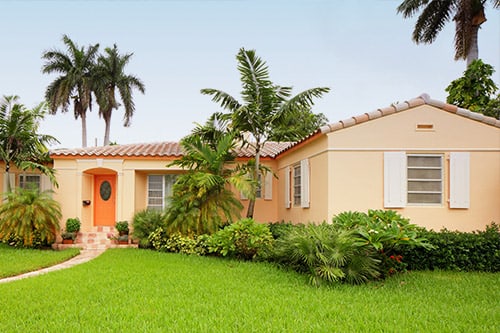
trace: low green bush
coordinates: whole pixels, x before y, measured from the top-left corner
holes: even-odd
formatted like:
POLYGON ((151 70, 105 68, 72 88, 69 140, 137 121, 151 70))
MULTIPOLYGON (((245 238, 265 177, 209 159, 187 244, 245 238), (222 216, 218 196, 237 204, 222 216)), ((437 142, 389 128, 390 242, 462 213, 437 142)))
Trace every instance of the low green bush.
POLYGON ((324 282, 346 282, 354 284, 359 284, 380 277, 379 265, 380 261, 372 247, 360 239, 353 230, 340 229, 328 224, 324 223, 319 225, 312 224, 292 229, 282 237, 275 241, 271 259, 280 264, 300 272, 308 274, 310 282, 315 285, 319 285, 324 282))
POLYGON ((435 247, 431 249, 411 246, 402 249, 401 254, 404 257, 409 269, 414 270, 433 270, 437 269, 444 270, 469 271, 500 272, 500 228, 498 224, 492 223, 483 231, 468 232, 450 231, 445 229, 438 232, 434 231, 428 231, 423 229, 419 231, 419 236, 428 239, 428 242, 435 247))
POLYGON ((148 238, 148 241, 155 250, 163 252, 168 252, 188 254, 204 255, 208 252, 206 244, 207 235, 193 236, 194 237, 185 236, 177 232, 172 234, 168 233, 161 227, 153 231, 148 238))
POLYGON ((276 239, 280 238, 284 236, 296 227, 303 226, 303 224, 294 224, 290 222, 286 222, 283 221, 279 222, 273 222, 268 224, 269 229, 274 239, 276 239))
POLYGON ((139 241, 139 247, 146 248, 153 248, 148 238, 155 230, 161 227, 164 228, 165 226, 165 221, 164 214, 162 211, 146 209, 136 213, 133 218, 132 222, 133 228, 132 236, 139 241))
POLYGON ((260 224, 249 218, 245 218, 238 221, 227 226, 223 229, 211 235, 208 239, 208 247, 210 252, 215 254, 247 260, 254 259, 259 253, 263 251, 272 244, 273 237, 267 224, 260 224))

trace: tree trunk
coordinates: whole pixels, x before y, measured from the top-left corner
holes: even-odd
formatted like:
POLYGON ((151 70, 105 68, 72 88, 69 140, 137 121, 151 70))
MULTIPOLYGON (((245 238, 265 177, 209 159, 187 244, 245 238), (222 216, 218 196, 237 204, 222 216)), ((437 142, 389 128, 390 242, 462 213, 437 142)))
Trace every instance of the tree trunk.
POLYGON ((470 43, 470 47, 468 51, 466 59, 467 59, 467 68, 471 63, 471 62, 478 59, 478 35, 479 25, 475 26, 472 27, 472 31, 470 43))
POLYGON ((82 146, 83 148, 87 147, 87 134, 86 117, 86 112, 82 112, 80 115, 82 124, 82 146))
MULTIPOLYGON (((260 143, 256 141, 255 146, 256 144, 255 153, 255 168, 253 172, 252 178, 254 181, 258 181, 258 176, 260 168, 260 143)), ((255 189, 252 191, 254 192, 249 201, 246 218, 253 218, 255 206, 255 189)))
POLYGON ((105 123, 105 131, 103 145, 105 146, 109 145, 110 141, 109 136, 110 138, 110 126, 111 114, 111 110, 110 112, 103 115, 103 116, 105 123))

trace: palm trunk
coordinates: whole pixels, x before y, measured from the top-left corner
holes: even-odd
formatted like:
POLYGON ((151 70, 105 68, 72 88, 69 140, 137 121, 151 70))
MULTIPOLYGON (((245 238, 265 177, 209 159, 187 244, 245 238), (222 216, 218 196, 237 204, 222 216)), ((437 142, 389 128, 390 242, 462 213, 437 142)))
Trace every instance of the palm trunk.
POLYGON ((473 61, 478 59, 478 37, 479 25, 475 26, 472 27, 473 30, 471 35, 470 46, 466 59, 467 59, 467 68, 473 61))
POLYGON ((111 110, 108 114, 107 112, 103 117, 105 122, 105 131, 103 145, 105 146, 109 145, 110 141, 109 136, 110 138, 110 126, 111 114, 111 110))
MULTIPOLYGON (((252 178, 254 181, 258 181, 258 176, 260 168, 260 143, 256 141, 255 146, 256 144, 255 157, 255 168, 253 172, 252 178)), ((254 188, 254 192, 249 201, 249 203, 246 216, 248 218, 253 218, 254 214, 255 204, 255 190, 254 188)))
POLYGON ((80 115, 82 124, 82 146, 83 148, 87 147, 87 134, 86 117, 86 112, 82 112, 80 115))

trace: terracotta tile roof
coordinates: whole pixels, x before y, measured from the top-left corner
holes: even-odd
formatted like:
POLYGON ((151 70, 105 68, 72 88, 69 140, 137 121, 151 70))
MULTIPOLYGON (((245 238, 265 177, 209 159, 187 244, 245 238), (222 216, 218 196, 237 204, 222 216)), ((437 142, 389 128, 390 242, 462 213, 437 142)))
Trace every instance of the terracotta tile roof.
MULTIPOLYGON (((64 157, 119 157, 123 158, 130 157, 178 157, 183 155, 182 148, 178 142, 159 142, 155 143, 147 143, 133 144, 117 145, 94 147, 67 149, 57 149, 50 151, 51 158, 64 157)), ((274 142, 267 142, 261 151, 261 157, 267 157, 274 158, 282 151, 288 148, 293 143, 287 142, 280 143, 274 142)), ((239 150, 238 157, 249 157, 254 156, 255 149, 252 147, 246 147, 239 150)))
POLYGON ((352 117, 344 120, 321 127, 318 131, 312 134, 321 133, 326 134, 338 130, 349 127, 375 119, 399 112, 405 111, 415 107, 427 104, 451 113, 454 113, 461 116, 493 126, 500 127, 500 120, 461 108, 451 104, 429 98, 431 97, 427 94, 423 94, 418 97, 407 101, 389 106, 384 108, 380 108, 374 111, 357 116, 352 117))

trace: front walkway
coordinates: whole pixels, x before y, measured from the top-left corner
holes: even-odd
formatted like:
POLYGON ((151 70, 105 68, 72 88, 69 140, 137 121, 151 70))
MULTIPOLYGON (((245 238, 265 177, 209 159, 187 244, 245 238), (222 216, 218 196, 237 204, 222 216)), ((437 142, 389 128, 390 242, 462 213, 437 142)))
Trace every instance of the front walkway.
POLYGON ((91 249, 93 250, 86 249, 80 250, 80 254, 66 261, 59 264, 38 270, 11 277, 0 279, 0 283, 5 283, 26 278, 43 274, 54 271, 72 267, 79 264, 87 262, 95 258, 104 252, 106 250, 100 249, 91 249))

